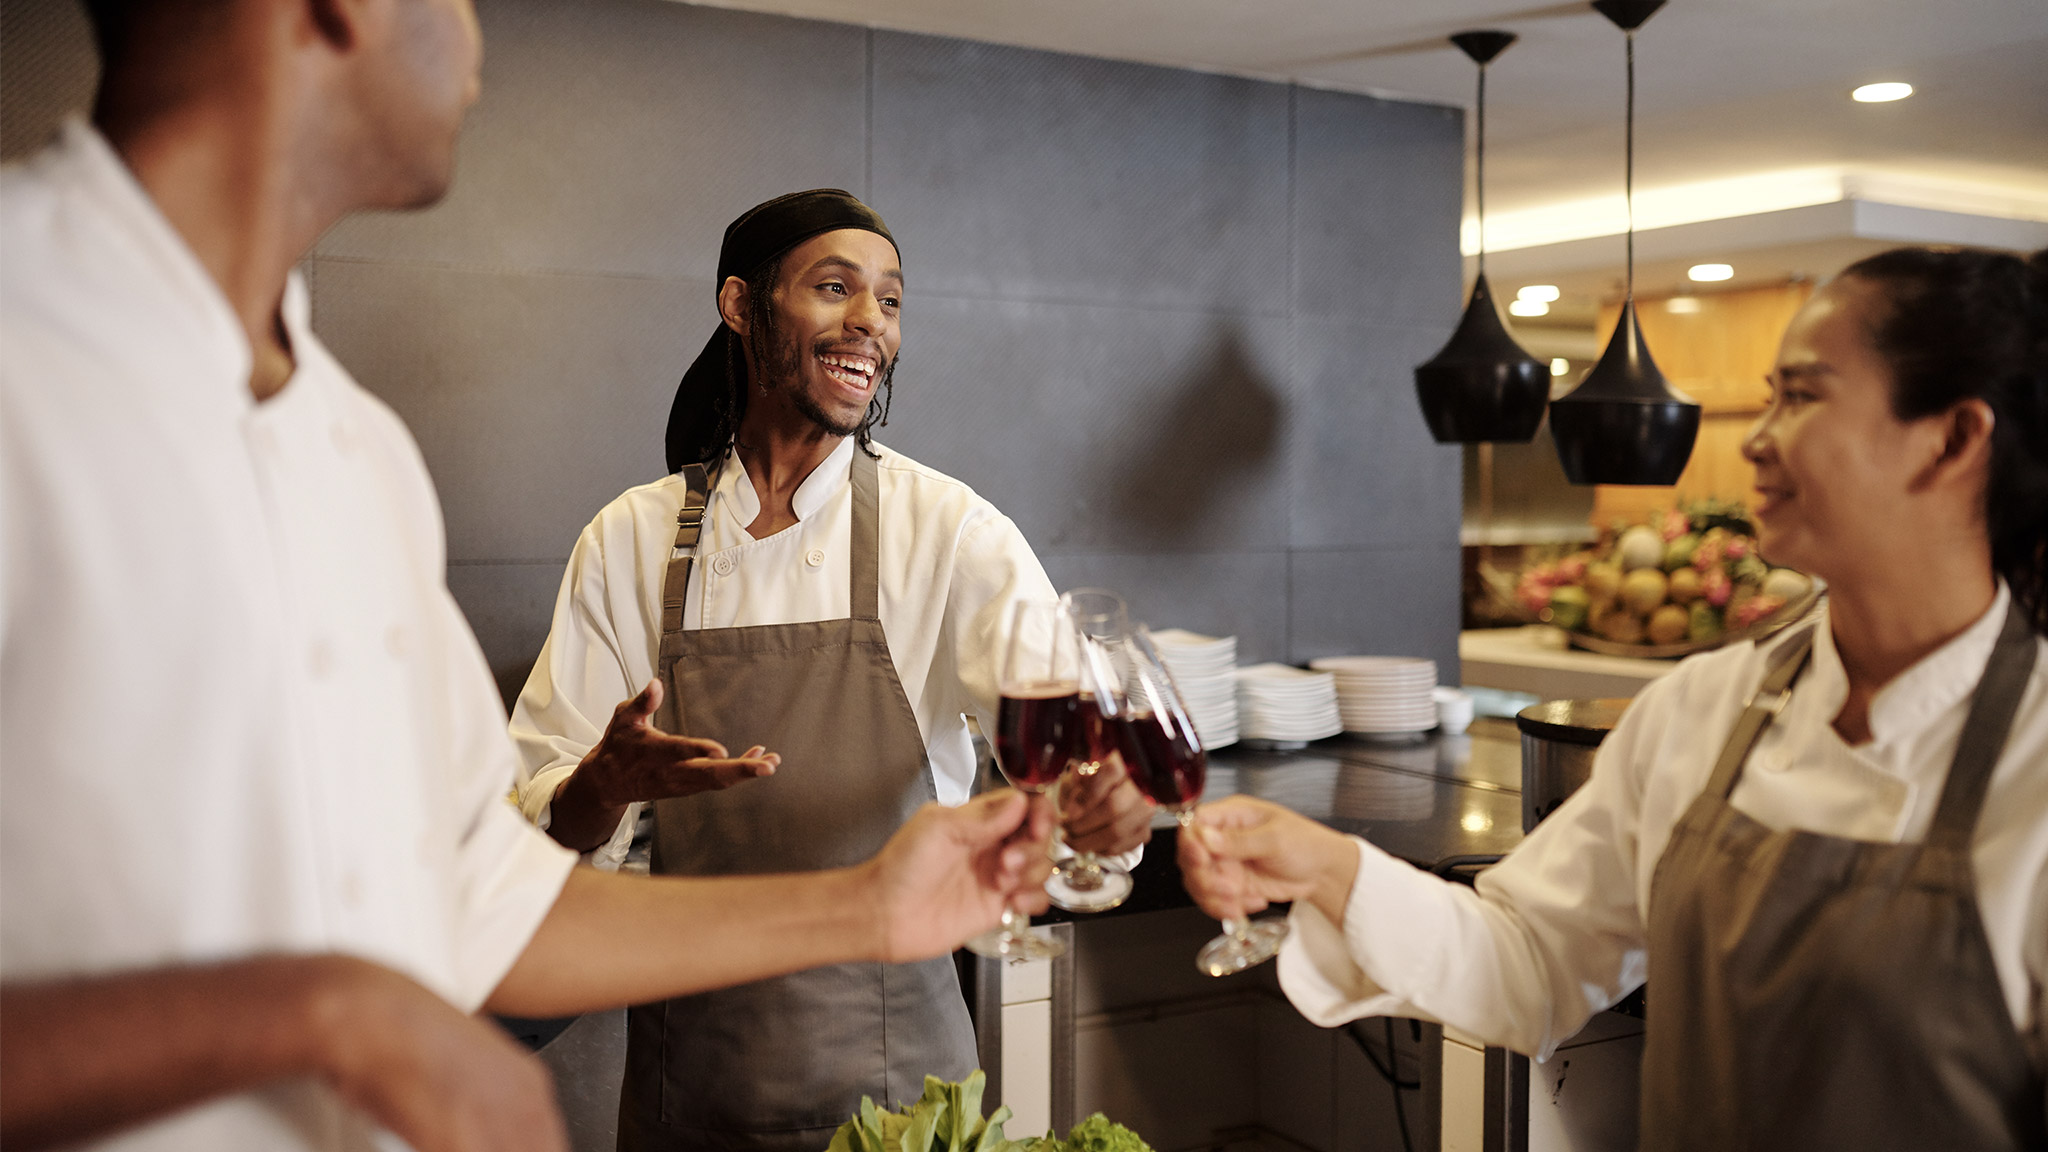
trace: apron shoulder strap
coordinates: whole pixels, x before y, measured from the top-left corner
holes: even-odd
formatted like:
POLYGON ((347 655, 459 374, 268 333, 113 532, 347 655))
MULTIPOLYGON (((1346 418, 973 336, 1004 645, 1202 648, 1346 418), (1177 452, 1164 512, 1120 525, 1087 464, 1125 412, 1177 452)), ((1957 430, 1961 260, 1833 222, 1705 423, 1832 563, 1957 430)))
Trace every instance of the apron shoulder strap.
POLYGON ((1706 791, 1725 800, 1730 796, 1740 776, 1742 767, 1762 732, 1784 707, 1792 684, 1803 670, 1811 653, 1816 625, 1808 625, 1793 634, 1770 653, 1764 677, 1740 715, 1718 759, 1706 791))
POLYGON ((850 584, 851 618, 864 621, 878 620, 878 540, 879 472, 876 459, 856 443, 851 469, 852 505, 850 584))
POLYGON ((712 477, 710 467, 700 463, 687 465, 678 471, 687 484, 682 506, 677 515, 678 528, 673 547, 678 550, 690 550, 690 554, 671 557, 665 575, 662 606, 662 630, 664 635, 682 631, 684 608, 690 571, 707 506, 712 477))
POLYGON ((2028 616, 2016 602, 2010 602, 2001 631, 1971 701, 1928 839, 1929 844, 1963 849, 1971 842, 1991 776, 2007 740, 2011 724, 2029 682, 2039 650, 2028 616))

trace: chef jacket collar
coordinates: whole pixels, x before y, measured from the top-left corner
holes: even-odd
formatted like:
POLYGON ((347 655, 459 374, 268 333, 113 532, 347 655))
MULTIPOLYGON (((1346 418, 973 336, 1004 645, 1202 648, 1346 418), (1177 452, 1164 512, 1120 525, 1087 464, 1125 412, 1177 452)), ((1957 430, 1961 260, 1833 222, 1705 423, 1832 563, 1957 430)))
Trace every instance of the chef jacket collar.
MULTIPOLYGON (((1870 702, 1868 721, 1874 745, 1884 745, 1910 738, 1937 721, 1974 692, 2001 629, 2011 594, 2005 582, 1999 579, 1992 604, 1980 618, 1956 636, 1905 670, 1879 691, 1870 702)), ((1818 713, 1830 723, 1847 701, 1847 675, 1832 637, 1831 613, 1823 617, 1826 626, 1817 629, 1809 668, 1799 690, 1813 694, 1818 713)))
MULTIPOLYGON (((793 511, 799 522, 807 521, 823 509, 846 484, 850 476, 852 453, 858 449, 853 437, 845 437, 800 485, 792 497, 793 511)), ((725 511, 742 532, 760 515, 759 498, 738 452, 729 453, 721 470, 714 496, 725 502, 725 511)))
MULTIPOLYGON (((156 316, 175 317, 187 334, 179 347, 208 365, 190 378, 217 381, 220 391, 209 399, 245 412, 256 404, 248 384, 254 359, 241 323, 221 288, 113 147, 82 115, 74 113, 63 120, 56 147, 30 163, 75 166, 78 188, 117 235, 108 235, 105 242, 125 247, 134 259, 146 263, 152 275, 130 282, 129 287, 150 293, 156 316)), ((179 373, 165 373, 165 379, 178 379, 179 373)))

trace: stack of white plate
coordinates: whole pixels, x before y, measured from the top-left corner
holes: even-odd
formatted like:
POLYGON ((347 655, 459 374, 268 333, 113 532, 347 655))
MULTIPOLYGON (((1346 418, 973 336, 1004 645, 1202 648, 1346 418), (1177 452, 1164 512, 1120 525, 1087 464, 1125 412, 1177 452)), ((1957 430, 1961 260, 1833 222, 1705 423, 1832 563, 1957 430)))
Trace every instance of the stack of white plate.
POLYGON ((1288 743, 1298 743, 1325 738, 1342 731, 1335 680, 1331 674, 1274 663, 1265 663, 1237 669, 1236 680, 1241 732, 1245 738, 1288 743))
POLYGON ((1241 737, 1234 675, 1237 643, 1235 637, 1214 638, 1179 629, 1166 629, 1151 633, 1153 640, 1189 710, 1190 717, 1205 749, 1213 749, 1234 743, 1241 737))
POLYGON ((1424 732, 1438 725, 1438 713, 1433 694, 1437 681, 1437 668, 1432 660, 1406 657, 1342 656, 1311 660, 1311 667, 1334 675, 1343 730, 1370 735, 1392 735, 1424 732))

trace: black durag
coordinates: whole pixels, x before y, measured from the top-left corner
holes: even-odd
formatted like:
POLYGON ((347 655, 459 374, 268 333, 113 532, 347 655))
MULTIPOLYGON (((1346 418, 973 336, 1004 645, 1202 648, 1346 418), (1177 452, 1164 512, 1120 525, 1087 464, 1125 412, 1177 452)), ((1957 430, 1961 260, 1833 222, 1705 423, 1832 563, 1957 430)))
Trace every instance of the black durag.
MULTIPOLYGON (((836 189, 817 189, 780 196, 748 210, 726 228, 717 268, 717 286, 721 287, 729 276, 747 277, 766 263, 821 233, 856 228, 875 233, 896 244, 880 216, 850 193, 836 189)), ((722 322, 680 381, 669 415, 665 440, 667 466, 672 473, 687 464, 703 462, 727 446, 708 442, 716 433, 713 414, 720 397, 744 394, 746 369, 736 333, 722 322), (738 373, 738 380, 729 380, 729 373, 738 373)), ((773 285, 751 285, 756 290, 771 290, 773 285)))

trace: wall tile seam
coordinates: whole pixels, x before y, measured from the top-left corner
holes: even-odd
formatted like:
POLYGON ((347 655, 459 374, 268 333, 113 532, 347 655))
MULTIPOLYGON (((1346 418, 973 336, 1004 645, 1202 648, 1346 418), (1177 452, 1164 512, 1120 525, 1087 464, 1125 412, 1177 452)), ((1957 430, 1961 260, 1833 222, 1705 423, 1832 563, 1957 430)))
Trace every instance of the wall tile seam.
MULTIPOLYGON (((315 254, 311 263, 329 262, 349 265, 417 269, 475 275, 630 281, 674 286, 709 285, 711 277, 660 276, 643 273, 391 258, 315 254)), ((1290 319, 1291 306, 1273 311, 1153 304, 1125 299, 1092 300, 1073 297, 1047 297, 1030 294, 989 294, 948 290, 933 290, 909 298, 907 307, 913 309, 923 300, 1016 304, 1063 308, 1271 320, 1290 319)), ((1406 331, 1417 326, 1359 321, 1365 327, 1406 331)), ((1334 323, 1341 321, 1331 318, 1321 322, 1334 323)))
POLYGON ((1439 539, 1417 538, 1354 544, 1320 545, 1288 545, 1265 547, 1184 549, 1176 548, 1141 549, 1131 548, 1110 550, 1098 549, 1072 550, 1061 546, 1033 547, 1036 555, 1063 559, 1177 557, 1276 557, 1310 554, 1348 554, 1386 552, 1455 551, 1461 547, 1456 534, 1439 539))
POLYGON ((1462 547, 1455 533, 1440 540, 1419 538, 1355 544, 1290 546, 1287 550, 1288 555, 1343 555, 1347 554, 1440 551, 1455 553, 1462 547))
POLYGON ((1262 547, 1181 549, 1177 548, 1149 549, 1086 549, 1072 550, 1059 546, 1033 549, 1038 555, 1071 558, 1104 557, 1108 558, 1158 556, 1193 557, 1203 556, 1226 557, 1230 556, 1277 557, 1291 550, 1284 546, 1262 547))
MULTIPOLYGON (((1287 84, 1286 117, 1286 169, 1284 177, 1287 216, 1285 225, 1287 284, 1284 300, 1287 324, 1284 358, 1289 379, 1299 388, 1307 378, 1302 357, 1298 314, 1299 290, 1297 200, 1299 191, 1298 164, 1299 84, 1287 84)), ((1296 490, 1297 471, 1289 468, 1283 486, 1286 502, 1285 530, 1289 540, 1294 539, 1300 529, 1297 510, 1303 505, 1296 490)), ((1282 607, 1290 620, 1293 612, 1292 569, 1290 558, 1287 586, 1282 590, 1282 607)), ((1291 623, 1285 636, 1286 650, 1292 651, 1291 623)))
POLYGON ((864 108, 863 141, 864 162, 862 199, 872 204, 873 192, 876 87, 877 83, 876 50, 876 28, 867 26, 864 33, 864 108))
POLYGON ((505 265, 395 258, 316 254, 310 258, 311 263, 327 262, 341 264, 429 270, 478 275, 523 276, 554 278, 631 281, 668 285, 710 285, 712 277, 660 276, 643 273, 531 266, 505 265))
POLYGON ((924 291, 911 287, 906 292, 906 309, 913 309, 924 300, 1017 304, 1081 310, 1137 312, 1269 320, 1283 320, 1288 318, 1286 310, 1271 311, 1145 303, 1124 298, 1096 300, 1069 295, 1054 297, 1026 294, 1017 295, 936 289, 924 291))

